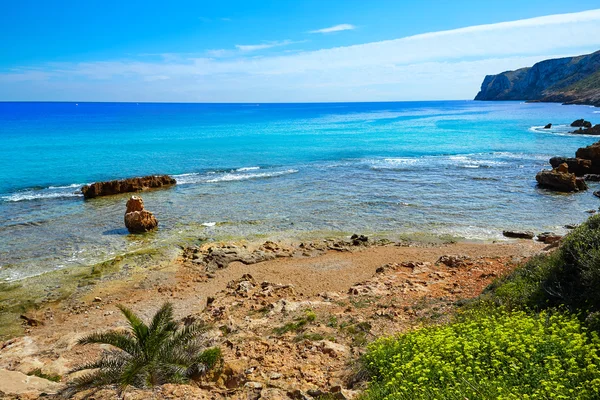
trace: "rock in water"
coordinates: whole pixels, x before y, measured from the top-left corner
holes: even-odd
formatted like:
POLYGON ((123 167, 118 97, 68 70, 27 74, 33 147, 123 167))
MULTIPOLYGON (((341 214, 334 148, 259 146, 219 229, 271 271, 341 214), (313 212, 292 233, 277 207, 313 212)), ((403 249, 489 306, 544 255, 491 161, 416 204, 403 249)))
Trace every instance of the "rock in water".
POLYGON ((595 126, 591 127, 592 126, 585 128, 586 129, 580 127, 578 130, 571 132, 574 134, 596 135, 600 135, 600 124, 596 124, 595 126))
POLYGON ((512 238, 531 239, 533 239, 535 235, 533 232, 529 231, 503 231, 503 235, 506 237, 512 238))
POLYGON ((128 201, 126 207, 127 207, 124 219, 125 224, 130 233, 143 233, 157 228, 158 222, 152 213, 144 209, 144 206, 142 198, 137 196, 132 196, 128 201))
POLYGON ((150 176, 133 178, 103 182, 98 182, 88 185, 82 186, 81 191, 86 199, 102 196, 114 195, 116 194, 146 190, 152 188, 157 188, 176 184, 176 180, 167 175, 161 176, 150 176))
POLYGON ((539 186, 549 189, 562 192, 574 192, 587 189, 587 185, 583 179, 584 178, 577 178, 575 174, 568 172, 568 167, 566 163, 564 163, 552 170, 542 170, 535 176, 539 186))
POLYGON ((592 161, 578 158, 553 157, 550 159, 550 163, 553 168, 558 168, 560 164, 567 163, 568 171, 575 174, 577 176, 583 176, 591 173, 592 169, 592 161))
POLYGON ((576 127, 591 128, 592 126, 591 122, 587 121, 586 121, 583 119, 578 119, 571 123, 570 127, 576 127))
POLYGON ((548 123, 548 124, 544 126, 544 129, 551 129, 552 125, 552 123, 548 123))

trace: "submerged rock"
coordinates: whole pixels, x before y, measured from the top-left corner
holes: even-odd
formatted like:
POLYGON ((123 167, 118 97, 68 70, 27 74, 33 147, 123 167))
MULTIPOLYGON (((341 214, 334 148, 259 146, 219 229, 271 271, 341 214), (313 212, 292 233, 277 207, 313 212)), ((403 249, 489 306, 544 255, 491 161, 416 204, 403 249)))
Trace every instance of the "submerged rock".
POLYGON ((82 186, 81 191, 86 199, 123 193, 140 191, 152 188, 157 188, 176 184, 176 180, 166 174, 162 176, 151 176, 131 178, 122 180, 117 180, 102 182, 98 182, 88 185, 82 186))
POLYGON ((144 206, 142 198, 137 196, 132 196, 128 201, 126 207, 127 207, 124 219, 125 224, 130 233, 143 233, 157 228, 158 222, 152 213, 144 209, 144 206))

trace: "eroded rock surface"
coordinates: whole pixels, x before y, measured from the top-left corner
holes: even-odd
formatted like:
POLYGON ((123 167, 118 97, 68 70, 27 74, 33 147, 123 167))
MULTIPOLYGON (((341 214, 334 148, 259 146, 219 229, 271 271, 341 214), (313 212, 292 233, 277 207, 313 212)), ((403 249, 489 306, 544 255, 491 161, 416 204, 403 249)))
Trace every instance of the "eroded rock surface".
POLYGON ((132 196, 128 201, 126 205, 126 212, 124 217, 124 221, 127 228, 131 233, 141 233, 150 231, 156 229, 158 226, 158 221, 152 213, 144 209, 144 204, 142 198, 138 196, 132 196))
POLYGON ((117 180, 101 182, 96 182, 92 184, 83 186, 80 190, 86 199, 123 193, 136 192, 154 188, 159 188, 164 186, 168 186, 176 184, 176 180, 168 175, 163 175, 161 176, 151 176, 131 178, 122 180, 117 180))

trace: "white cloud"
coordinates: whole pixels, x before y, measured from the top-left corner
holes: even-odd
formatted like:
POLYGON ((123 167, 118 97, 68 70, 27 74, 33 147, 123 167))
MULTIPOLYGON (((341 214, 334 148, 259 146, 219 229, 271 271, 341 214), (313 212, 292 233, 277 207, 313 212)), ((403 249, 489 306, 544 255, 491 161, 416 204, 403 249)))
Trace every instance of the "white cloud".
POLYGON ((281 101, 352 101, 446 99, 465 99, 474 97, 485 75, 526 66, 547 58, 588 53, 600 49, 600 9, 578 13, 557 15, 422 34, 403 38, 348 46, 263 56, 257 55, 258 50, 289 45, 291 41, 270 42, 253 45, 239 45, 236 50, 212 50, 202 56, 191 54, 172 55, 154 60, 142 59, 71 63, 55 63, 0 72, 0 100, 38 100, 203 101, 258 102, 281 101))
POLYGON ((290 40, 286 40, 282 41, 278 41, 268 42, 260 44, 250 45, 234 45, 237 49, 243 52, 249 52, 267 49, 271 48, 278 47, 286 46, 295 43, 297 43, 290 40))
POLYGON ((354 25, 350 24, 341 24, 333 26, 316 30, 309 31, 309 33, 314 33, 312 34, 319 33, 323 34, 349 30, 353 30, 357 28, 354 25))

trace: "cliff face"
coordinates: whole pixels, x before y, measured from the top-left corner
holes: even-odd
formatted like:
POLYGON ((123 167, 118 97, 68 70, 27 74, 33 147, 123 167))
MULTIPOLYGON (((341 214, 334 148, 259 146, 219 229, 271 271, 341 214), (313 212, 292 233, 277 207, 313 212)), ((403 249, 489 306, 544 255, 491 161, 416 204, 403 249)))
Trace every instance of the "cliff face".
POLYGON ((600 106, 600 50, 588 55, 547 60, 537 63, 531 67, 486 76, 481 87, 481 91, 476 95, 475 100, 522 100, 548 102, 560 102, 568 104, 586 104, 600 106))

